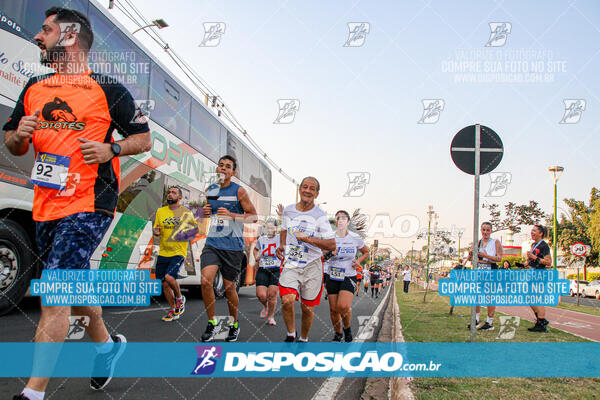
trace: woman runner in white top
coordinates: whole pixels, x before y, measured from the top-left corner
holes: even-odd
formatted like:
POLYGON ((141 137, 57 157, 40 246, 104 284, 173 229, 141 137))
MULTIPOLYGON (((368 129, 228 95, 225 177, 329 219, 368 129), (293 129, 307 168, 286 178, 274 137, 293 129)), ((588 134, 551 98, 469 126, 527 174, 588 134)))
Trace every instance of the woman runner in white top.
MULTIPOLYGON (((490 237, 492 230, 492 224, 489 222, 483 222, 481 226, 481 234, 482 238, 479 242, 478 261, 478 269, 492 269, 492 264, 497 264, 501 262, 503 254, 502 246, 499 240, 490 237)), ((496 307, 494 306, 487 306, 487 314, 488 316, 485 323, 480 327, 476 329, 480 330, 493 330, 493 320, 496 307)), ((476 306, 476 325, 479 325, 480 306, 476 306)), ((469 253, 469 258, 473 261, 472 252, 471 250, 469 253)), ((467 328, 470 329, 470 323, 467 328)))
POLYGON ((369 250, 362 239, 358 234, 349 231, 350 217, 346 211, 341 210, 334 214, 337 228, 335 237, 336 243, 336 248, 331 258, 326 263, 325 268, 327 272, 325 285, 327 290, 330 309, 330 315, 335 333, 333 341, 341 342, 343 337, 346 342, 352 342, 351 324, 351 307, 357 283, 357 273, 356 269, 369 255, 369 250), (355 260, 357 250, 363 254, 355 260))

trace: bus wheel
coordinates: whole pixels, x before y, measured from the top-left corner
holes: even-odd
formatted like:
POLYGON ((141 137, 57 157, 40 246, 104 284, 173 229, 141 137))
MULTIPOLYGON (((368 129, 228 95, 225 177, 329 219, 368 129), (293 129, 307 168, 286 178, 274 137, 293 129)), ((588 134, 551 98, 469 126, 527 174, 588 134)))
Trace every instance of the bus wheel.
POLYGON ((17 306, 24 296, 34 275, 35 268, 34 255, 31 243, 25 231, 17 224, 9 220, 0 221, 0 315, 5 314, 17 306))
POLYGON ((223 278, 220 271, 217 271, 213 284, 213 287, 216 299, 223 298, 225 295, 225 290, 224 285, 223 278))

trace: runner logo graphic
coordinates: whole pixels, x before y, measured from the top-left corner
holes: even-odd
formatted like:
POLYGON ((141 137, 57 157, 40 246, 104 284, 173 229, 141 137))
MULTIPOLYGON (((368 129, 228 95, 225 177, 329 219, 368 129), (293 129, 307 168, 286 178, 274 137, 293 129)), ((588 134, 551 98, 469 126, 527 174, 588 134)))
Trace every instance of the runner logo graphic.
POLYGON ((299 110, 300 102, 298 99, 278 99, 279 112, 274 124, 288 124, 293 122, 295 118, 296 114, 299 110))
POLYGON ((423 113, 421 118, 418 122, 418 124, 434 124, 438 122, 440 115, 444 108, 445 104, 443 99, 422 99, 423 109, 423 113))
POLYGON ((155 108, 155 101, 148 99, 144 99, 140 100, 134 100, 135 104, 135 110, 133 118, 130 122, 133 123, 148 123, 150 114, 155 108))
POLYGON ((205 32, 204 37, 199 47, 214 47, 219 46, 222 35, 225 33, 226 25, 224 22, 207 22, 203 24, 205 32))
POLYGON ((222 350, 221 346, 201 345, 196 347, 198 357, 196 365, 194 369, 191 373, 191 375, 210 375, 215 371, 217 363, 217 359, 220 359, 222 355, 222 350))
POLYGON ((215 326, 216 333, 214 337, 215 340, 223 340, 228 336, 229 328, 229 322, 233 322, 233 317, 229 316, 215 316, 215 318, 218 321, 216 327, 215 326))
POLYGON ((582 114, 586 107, 586 101, 583 99, 564 99, 565 111, 563 117, 559 123, 562 124, 575 124, 579 122, 582 114))
POLYGON ((500 329, 496 338, 496 339, 509 340, 513 339, 520 324, 520 317, 514 316, 499 316, 500 324, 500 329))
POLYGON ((489 22, 490 32, 490 36, 485 46, 488 47, 500 47, 504 46, 507 40, 508 36, 511 32, 512 24, 508 22, 489 22))
POLYGON ((500 197, 505 195, 507 191, 508 187, 512 180, 512 174, 509 172, 492 172, 489 174, 490 178, 490 187, 488 191, 484 197, 500 197))
POLYGON ((370 182, 370 172, 349 172, 347 173, 349 181, 347 190, 342 197, 360 197, 364 195, 366 189, 366 185, 370 182))
POLYGON ((357 339, 367 340, 373 337, 375 330, 379 322, 379 317, 372 315, 368 316, 359 316, 357 317, 359 324, 358 335, 357 339))
POLYGON ((370 24, 367 22, 349 22, 348 25, 349 33, 348 38, 343 47, 360 47, 364 45, 367 35, 370 31, 370 24))
POLYGON ((85 329, 89 326, 90 320, 90 316, 69 316, 69 327, 67 335, 65 339, 68 340, 79 340, 84 337, 85 329))
POLYGON ((68 22, 59 23, 60 32, 60 36, 56 46, 72 46, 75 42, 77 35, 80 32, 81 26, 79 23, 68 22))

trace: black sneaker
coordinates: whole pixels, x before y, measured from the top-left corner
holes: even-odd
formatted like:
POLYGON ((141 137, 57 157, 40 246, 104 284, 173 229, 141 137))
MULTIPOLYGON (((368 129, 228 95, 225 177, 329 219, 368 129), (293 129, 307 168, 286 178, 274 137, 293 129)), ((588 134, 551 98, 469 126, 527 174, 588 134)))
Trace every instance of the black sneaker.
POLYGON ((296 338, 296 335, 290 336, 291 335, 286 335, 286 337, 284 341, 285 342, 295 342, 296 338))
POLYGON ((541 319, 540 321, 546 328, 549 324, 549 321, 544 318, 545 319, 541 319))
POLYGON ((234 324, 229 324, 229 331, 228 335, 225 340, 225 341, 230 342, 234 342, 238 340, 240 329, 237 322, 234 324))
POLYGON ((345 342, 352 342, 353 338, 351 331, 351 328, 347 328, 349 329, 344 329, 344 338, 345 342))
POLYGON ((534 326, 530 328, 528 328, 528 331, 535 332, 547 332, 546 324, 545 324, 539 320, 538 320, 534 326))
POLYGON ((494 328, 493 324, 489 324, 487 321, 480 327, 476 329, 479 330, 494 330, 494 328))
POLYGON ((13 400, 30 400, 30 399, 21 393, 22 394, 16 395, 13 396, 13 400))
POLYGON ((90 384, 90 388, 94 390, 100 390, 106 387, 111 380, 113 375, 116 363, 125 350, 127 341, 123 335, 119 334, 115 335, 110 335, 114 343, 111 351, 107 353, 97 354, 95 358, 92 374, 94 377, 91 378, 90 384))
POLYGON ((215 325, 209 320, 205 331, 202 335, 201 338, 202 342, 209 342, 213 340, 217 333, 215 327, 216 329, 216 325, 215 325))
POLYGON ((332 341, 335 342, 342 342, 343 336, 343 334, 341 333, 335 332, 332 341))
MULTIPOLYGON (((479 322, 480 321, 476 320, 475 326, 476 328, 479 324, 479 322)), ((467 325, 467 329, 470 329, 471 328, 471 324, 470 323, 467 325)))

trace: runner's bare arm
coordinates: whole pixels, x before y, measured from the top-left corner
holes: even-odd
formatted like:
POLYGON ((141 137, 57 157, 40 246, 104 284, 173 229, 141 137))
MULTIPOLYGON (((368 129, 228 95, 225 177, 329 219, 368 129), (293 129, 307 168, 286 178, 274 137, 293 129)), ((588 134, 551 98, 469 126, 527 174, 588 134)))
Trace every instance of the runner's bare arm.
POLYGON ((250 200, 249 196, 244 188, 240 187, 238 190, 238 198, 241 205, 244 211, 244 214, 240 214, 234 213, 222 207, 218 209, 217 213, 220 215, 227 216, 235 220, 240 220, 245 223, 255 223, 258 221, 256 209, 250 200))
MULTIPOLYGON (((110 143, 97 142, 82 138, 77 138, 81 143, 80 148, 84 157, 84 162, 87 164, 98 164, 106 162, 110 160, 114 157, 114 153, 112 152, 110 143)), ((150 132, 144 132, 146 133, 135 134, 117 142, 121 147, 121 151, 120 156, 139 154, 150 150, 151 148, 150 132)))
POLYGON ((310 237, 306 236, 308 237, 302 239, 302 241, 306 242, 319 248, 322 250, 327 251, 332 251, 336 250, 336 243, 334 238, 330 239, 321 239, 313 237, 310 237))
POLYGON ((362 254, 356 261, 359 265, 369 257, 369 249, 366 245, 359 249, 359 250, 362 254))
POLYGON ((254 246, 253 244, 253 248, 254 258, 257 264, 261 257, 259 253, 259 251, 257 247, 258 241, 255 241, 254 246))
POLYGON ((495 243, 496 249, 496 253, 495 260, 492 261, 498 262, 498 263, 502 261, 503 253, 503 249, 501 244, 497 239, 495 243))
POLYGON ((539 259, 539 263, 540 263, 546 266, 551 266, 552 264, 552 256, 549 254, 543 258, 539 259))
POLYGON ((129 155, 133 155, 143 153, 151 150, 152 146, 150 131, 142 133, 130 135, 126 138, 122 140, 117 142, 121 147, 121 156, 129 155))
POLYGON ((32 136, 35 129, 38 125, 40 112, 36 111, 32 116, 24 116, 22 117, 16 130, 12 130, 6 131, 4 138, 4 142, 11 154, 19 156, 27 153, 32 136))
POLYGON ((276 249, 277 257, 281 260, 283 260, 285 254, 284 251, 286 243, 287 235, 287 230, 282 229, 280 233, 280 246, 276 249))

